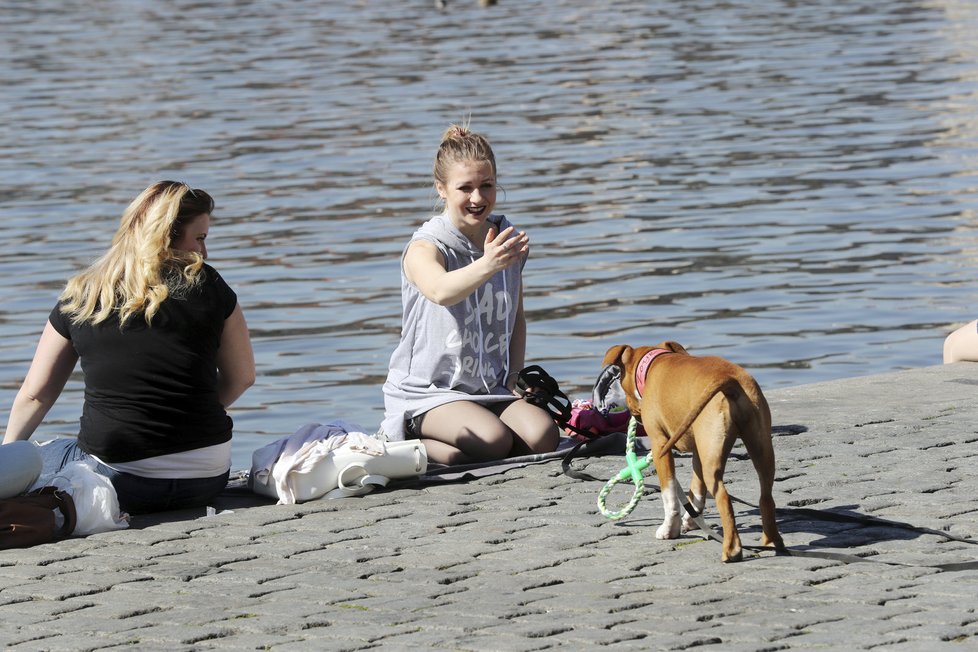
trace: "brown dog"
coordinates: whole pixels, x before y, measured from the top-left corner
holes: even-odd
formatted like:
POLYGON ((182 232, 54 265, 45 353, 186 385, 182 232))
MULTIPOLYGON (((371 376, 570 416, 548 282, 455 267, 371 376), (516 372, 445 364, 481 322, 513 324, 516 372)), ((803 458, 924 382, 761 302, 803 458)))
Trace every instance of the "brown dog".
MULTIPOLYGON (((769 407, 756 381, 742 368, 719 357, 693 357, 677 342, 665 342, 655 347, 614 346, 607 351, 602 366, 614 364, 622 369, 621 380, 631 414, 640 420, 651 441, 665 510, 664 521, 655 534, 660 540, 679 537, 681 504, 671 449, 692 453, 693 476, 688 497, 695 510, 702 511, 707 490, 715 498, 723 528, 722 561, 739 561, 742 557, 741 542, 736 527, 730 498, 723 484, 725 463, 737 438, 742 439, 760 480, 760 506, 764 546, 784 547, 777 527, 772 493, 775 462, 771 433, 771 419, 769 407)), ((696 527, 689 515, 683 514, 682 532, 696 527)))

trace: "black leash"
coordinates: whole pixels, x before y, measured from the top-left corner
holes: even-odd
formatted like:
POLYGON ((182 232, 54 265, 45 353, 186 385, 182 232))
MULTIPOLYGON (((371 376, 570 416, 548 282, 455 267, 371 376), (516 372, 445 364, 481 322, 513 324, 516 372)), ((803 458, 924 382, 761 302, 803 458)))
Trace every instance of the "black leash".
POLYGON ((600 455, 624 443, 624 439, 606 435, 600 435, 580 429, 569 423, 571 416, 571 400, 560 390, 556 381, 538 365, 531 365, 518 372, 516 386, 522 397, 530 403, 544 409, 560 427, 573 432, 584 438, 569 451, 562 460, 562 471, 570 477, 585 481, 597 481, 598 479, 586 473, 571 468, 570 464, 573 459, 580 456, 600 455))
POLYGON ((516 387, 522 397, 530 403, 542 408, 550 414, 559 425, 564 426, 569 420, 571 416, 571 402, 568 398, 559 388, 557 382, 538 365, 532 365, 518 371, 516 387))

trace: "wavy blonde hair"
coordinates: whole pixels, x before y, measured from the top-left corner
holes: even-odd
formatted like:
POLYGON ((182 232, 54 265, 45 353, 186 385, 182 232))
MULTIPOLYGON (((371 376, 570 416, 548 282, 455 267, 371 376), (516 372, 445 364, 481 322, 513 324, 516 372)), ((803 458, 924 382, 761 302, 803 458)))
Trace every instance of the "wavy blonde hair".
POLYGON ((203 214, 211 214, 214 206, 213 199, 205 192, 176 181, 159 181, 143 191, 125 210, 109 250, 86 270, 69 279, 61 297, 61 311, 70 317, 74 324, 98 324, 116 314, 122 327, 133 317, 141 313, 147 324, 151 323, 160 306, 171 294, 199 283, 204 260, 199 253, 172 249, 172 243, 179 238, 189 222, 203 214))

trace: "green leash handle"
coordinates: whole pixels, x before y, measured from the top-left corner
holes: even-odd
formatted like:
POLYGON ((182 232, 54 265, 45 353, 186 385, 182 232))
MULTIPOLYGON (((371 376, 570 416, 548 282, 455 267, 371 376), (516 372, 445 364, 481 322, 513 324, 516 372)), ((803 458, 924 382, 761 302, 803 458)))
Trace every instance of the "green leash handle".
POLYGON ((619 520, 629 515, 637 505, 644 492, 644 478, 643 471, 652 463, 653 455, 651 451, 645 458, 639 459, 634 451, 634 445, 637 432, 638 422, 633 416, 629 422, 626 443, 626 467, 608 481, 599 494, 598 501, 598 508, 602 515, 612 520, 619 520), (616 484, 628 480, 635 484, 632 497, 628 504, 619 511, 612 511, 606 508, 606 498, 616 484))

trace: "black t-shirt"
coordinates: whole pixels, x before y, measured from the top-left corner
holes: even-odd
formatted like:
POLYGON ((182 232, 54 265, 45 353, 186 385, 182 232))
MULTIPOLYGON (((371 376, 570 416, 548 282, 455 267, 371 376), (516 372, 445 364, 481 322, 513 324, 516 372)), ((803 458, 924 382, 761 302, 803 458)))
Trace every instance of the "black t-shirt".
POLYGON ((232 422, 217 398, 217 355, 225 319, 233 312, 237 302, 235 293, 212 267, 204 265, 201 283, 176 296, 172 294, 162 304, 149 326, 140 314, 132 317, 122 330, 115 315, 95 326, 88 322, 76 327, 57 305, 48 317, 52 326, 71 343, 79 356, 85 383, 84 405, 78 438, 81 448, 108 463, 127 462, 224 443, 231 439, 232 422))

